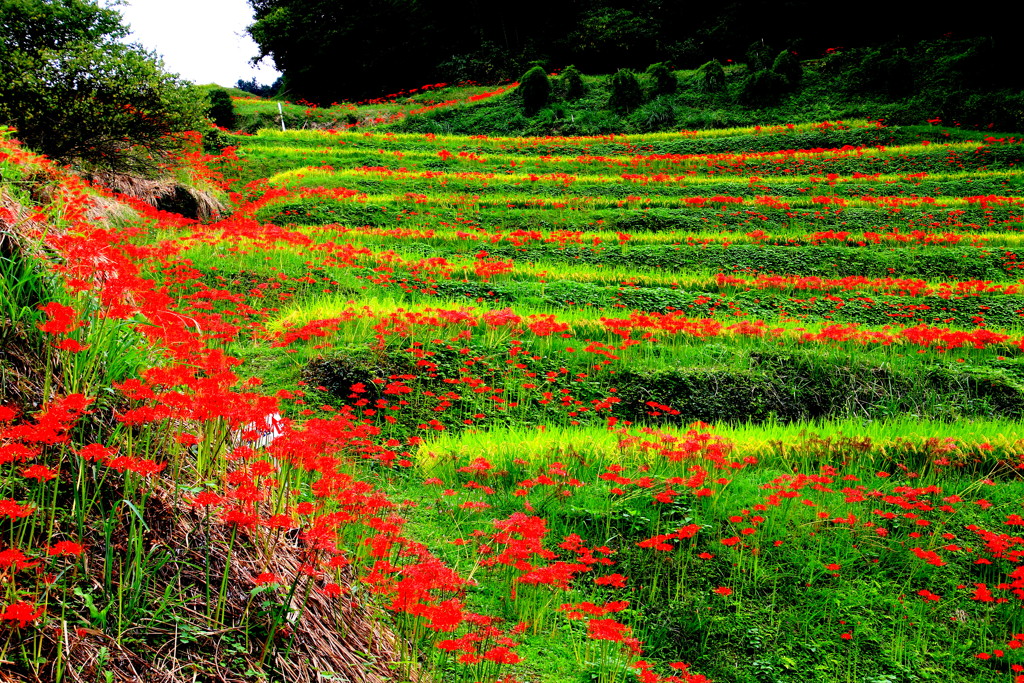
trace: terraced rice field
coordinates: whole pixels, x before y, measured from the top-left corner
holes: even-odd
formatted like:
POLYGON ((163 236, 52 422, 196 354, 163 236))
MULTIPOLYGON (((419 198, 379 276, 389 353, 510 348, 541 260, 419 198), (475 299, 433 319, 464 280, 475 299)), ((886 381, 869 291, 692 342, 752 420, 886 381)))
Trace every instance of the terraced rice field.
MULTIPOLYGON (((134 603, 129 633, 165 633, 172 612, 201 643, 229 632, 258 665, 241 678, 282 680, 311 620, 306 600, 314 596, 319 615, 373 608, 396 634, 394 659, 368 645, 360 668, 327 673, 357 680, 618 682, 783 681, 1022 681, 1024 632, 1024 425, 1024 210, 1020 140, 933 129, 899 129, 855 121, 630 137, 517 139, 390 134, 377 131, 261 132, 195 167, 230 190, 234 212, 204 224, 135 204, 140 218, 97 230, 80 210, 52 210, 75 227, 49 236, 75 306, 95 306, 111 323, 76 325, 73 308, 44 308, 70 378, 66 383, 109 409, 128 457, 108 461, 94 445, 63 465, 86 483, 100 469, 146 503, 151 477, 166 477, 167 502, 201 510, 203 528, 230 548, 220 566, 205 555, 205 603, 201 587, 155 611, 134 603), (100 371, 132 348, 151 354, 146 368, 108 382, 100 371), (112 347, 119 324, 147 343, 112 347), (256 427, 280 414, 273 432, 256 427)), ((33 439, 45 421, 26 428, 9 408, 0 417, 7 440, 33 439)), ((159 591, 140 553, 131 597, 159 591)), ((112 565, 112 526, 94 540, 96 566, 112 565)), ((22 607, 23 627, 41 617, 47 586, 22 607)), ((63 500, 41 474, 24 500, 63 500)), ((24 536, 26 548, 50 543, 45 520, 24 536)), ((62 404, 49 408, 64 431, 78 413, 62 404)), ((0 159, 8 176, 22 163, 14 152, 0 159)), ((103 506, 106 496, 66 493, 103 506)), ((144 537, 133 520, 126 538, 144 537)))
MULTIPOLYGON (((383 326, 374 345, 398 362, 449 355, 447 338, 433 343, 430 327, 475 324, 487 331, 489 356, 509 338, 586 374, 586 404, 617 388, 616 415, 633 420, 650 417, 648 402, 674 405, 676 423, 890 417, 910 413, 920 418, 1019 417, 1019 324, 1024 310, 1017 270, 1022 209, 1014 195, 1021 182, 1016 141, 911 144, 890 130, 864 123, 604 139, 488 139, 358 133, 262 134, 243 140, 239 182, 265 175, 267 193, 250 209, 256 219, 289 229, 295 238, 283 248, 274 244, 270 265, 228 253, 246 244, 206 246, 189 254, 196 263, 219 268, 228 286, 277 271, 287 280, 309 279, 267 325, 291 337, 373 302, 371 320, 338 328, 347 343, 358 343, 373 326, 383 326), (400 348, 410 338, 420 339, 418 356, 400 348)), ((527 382, 535 368, 520 368, 522 378, 503 377, 521 399, 477 419, 477 401, 459 400, 443 410, 449 420, 544 424, 527 382)))
MULTIPOLYGON (((578 680, 568 670, 616 681, 632 666, 643 680, 660 680, 639 653, 655 662, 686 661, 715 680, 1004 680, 1021 625, 1020 537, 1002 533, 1018 522, 1024 403, 1021 143, 1014 139, 895 129, 861 121, 632 137, 517 139, 353 132, 269 132, 239 139, 236 154, 219 165, 250 220, 195 237, 183 255, 195 271, 182 290, 186 308, 252 331, 227 346, 285 398, 296 420, 345 409, 374 426, 360 458, 404 473, 381 485, 419 507, 407 510, 410 535, 479 585, 446 586, 448 617, 465 624, 461 609, 484 608, 529 635, 519 651, 540 680, 578 680), (613 561, 618 573, 584 579, 613 561)), ((473 629, 456 639, 405 610, 404 628, 434 647, 438 670, 473 681, 520 658, 473 629)), ((400 563, 374 571, 374 590, 403 581, 400 563)))

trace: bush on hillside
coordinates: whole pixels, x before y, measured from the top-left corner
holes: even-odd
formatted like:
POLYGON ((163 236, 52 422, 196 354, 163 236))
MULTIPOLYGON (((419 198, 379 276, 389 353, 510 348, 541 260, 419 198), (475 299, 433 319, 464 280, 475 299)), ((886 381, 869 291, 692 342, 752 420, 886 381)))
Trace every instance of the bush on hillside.
POLYGON ((522 97, 525 113, 529 116, 534 115, 548 103, 551 92, 551 85, 545 70, 537 64, 527 71, 520 80, 519 91, 522 97))
POLYGON ((610 108, 620 113, 628 113, 643 103, 644 99, 643 93, 635 73, 629 70, 621 69, 611 77, 611 96, 609 102, 610 108))
POLYGON ((722 92, 726 91, 726 81, 724 69, 721 64, 715 59, 704 64, 696 71, 695 82, 696 89, 700 92, 708 94, 722 92))
POLYGON ((226 90, 220 89, 214 89, 208 92, 209 103, 208 115, 215 125, 225 129, 232 130, 236 129, 236 118, 233 104, 230 95, 226 90))
POLYGON ((580 99, 585 95, 586 89, 580 72, 574 65, 570 65, 565 68, 560 77, 559 81, 562 87, 564 99, 572 101, 580 99))
POLYGON ((753 73, 758 71, 770 69, 772 64, 772 55, 775 51, 761 39, 752 43, 747 49, 745 56, 747 66, 749 71, 753 73))
POLYGON ((790 87, 794 87, 798 85, 802 78, 803 70, 801 63, 795 54, 788 50, 784 50, 775 58, 771 70, 781 76, 786 80, 790 87))
POLYGON ((669 97, 661 97, 639 107, 631 113, 628 120, 632 129, 642 133, 664 130, 674 127, 676 122, 676 111, 669 97))
POLYGON ((659 62, 650 65, 646 71, 647 75, 652 79, 652 94, 655 96, 675 93, 678 88, 678 81, 675 75, 670 68, 665 62, 659 62))
POLYGON ((789 86, 785 78, 773 71, 767 70, 761 70, 747 77, 743 82, 739 98, 742 103, 751 106, 766 106, 776 103, 789 86))

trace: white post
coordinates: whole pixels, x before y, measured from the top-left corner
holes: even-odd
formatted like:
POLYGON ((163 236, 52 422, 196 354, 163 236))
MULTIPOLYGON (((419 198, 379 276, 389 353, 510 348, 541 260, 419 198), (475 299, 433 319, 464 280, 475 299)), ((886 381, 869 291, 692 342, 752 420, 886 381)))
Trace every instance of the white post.
POLYGON ((286 131, 284 118, 282 105, 280 101, 278 101, 278 105, 281 123, 281 129, 284 133, 285 129, 286 131))

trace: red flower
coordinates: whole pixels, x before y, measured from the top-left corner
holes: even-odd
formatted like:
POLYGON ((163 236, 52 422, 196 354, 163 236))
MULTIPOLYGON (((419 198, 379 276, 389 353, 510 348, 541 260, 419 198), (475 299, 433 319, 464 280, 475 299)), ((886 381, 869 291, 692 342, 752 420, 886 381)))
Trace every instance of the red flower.
POLYGON ((626 586, 627 577, 621 574, 616 573, 601 577, 596 578, 593 582, 597 585, 609 585, 621 588, 626 586))
POLYGON ((496 646, 484 653, 483 658, 500 664, 515 664, 523 660, 521 657, 507 647, 501 646, 496 646))
POLYGON ((335 583, 328 583, 320 590, 323 594, 329 597, 338 597, 343 594, 343 590, 341 586, 335 583))
POLYGON ((83 551, 83 547, 81 544, 70 541, 60 541, 51 547, 47 548, 47 554, 51 556, 75 556, 80 555, 83 551))
POLYGON ((262 586, 270 584, 277 584, 281 583, 280 579, 274 574, 269 572, 265 572, 260 574, 254 579, 254 583, 258 586, 262 586))
POLYGON ((39 482, 47 481, 56 477, 56 471, 39 464, 35 464, 22 470, 22 475, 26 478, 35 479, 39 482))
POLYGON ((613 619, 591 619, 588 623, 588 634, 590 638, 597 640, 607 640, 615 642, 620 642, 629 635, 630 631, 628 626, 613 619))
POLYGON ((29 516, 34 512, 35 508, 28 504, 22 504, 12 499, 2 499, 0 502, 0 517, 9 517, 13 519, 25 517, 29 516))
POLYGON ((39 329, 45 333, 52 334, 65 334, 81 326, 82 323, 76 320, 76 313, 73 307, 62 305, 56 302, 52 302, 39 308, 46 313, 49 318, 48 322, 38 325, 39 329))
POLYGON ((0 551, 0 569, 7 569, 13 567, 19 570, 29 569, 39 564, 37 561, 30 561, 26 555, 22 551, 15 548, 0 551))
POLYGON ((88 349, 91 345, 84 345, 74 339, 65 339, 55 345, 57 349, 73 353, 77 353, 88 349))
POLYGON ((723 596, 728 596, 732 594, 733 590, 728 587, 721 586, 717 588, 712 591, 723 596))
POLYGON ((33 611, 34 605, 25 601, 14 603, 7 606, 2 614, 0 614, 0 619, 10 621, 18 621, 18 627, 23 628, 29 623, 39 618, 44 612, 43 607, 33 611))

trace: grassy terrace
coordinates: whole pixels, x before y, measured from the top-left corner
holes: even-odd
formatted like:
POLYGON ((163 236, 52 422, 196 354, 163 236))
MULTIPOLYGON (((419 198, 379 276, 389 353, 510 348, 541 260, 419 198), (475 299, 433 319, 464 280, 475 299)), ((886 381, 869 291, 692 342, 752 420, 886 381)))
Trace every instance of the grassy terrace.
MULTIPOLYGON (((237 293, 260 281, 275 282, 277 302, 260 323, 265 342, 232 345, 275 388, 316 387, 317 401, 362 410, 393 443, 420 442, 404 455, 408 469, 388 486, 421 505, 409 523, 445 561, 482 577, 469 602, 524 624, 525 678, 576 681, 575 668, 615 681, 629 648, 609 647, 594 630, 612 613, 655 661, 682 660, 716 680, 1002 680, 1005 664, 957 650, 983 641, 970 609, 985 602, 973 557, 954 561, 964 524, 928 515, 965 513, 939 500, 986 480, 1010 502, 1020 490, 1014 468, 1024 387, 1022 352, 1020 145, 1012 138, 947 139, 934 129, 895 130, 856 122, 627 137, 526 139, 340 132, 261 134, 238 140, 237 165, 224 170, 241 183, 266 176, 266 183, 248 188, 257 218, 287 230, 287 240, 225 234, 183 252, 207 283, 237 293), (533 532, 557 540, 576 536, 613 549, 617 578, 604 580, 538 577, 563 561, 529 559, 515 571, 491 560, 494 529, 517 529, 497 546, 530 544, 533 532), (778 494, 801 480, 814 484, 800 505, 779 505, 778 494), (910 526, 883 529, 887 503, 931 513, 899 513, 910 526), (551 660, 552 640, 575 654, 551 660), (839 481, 893 483, 836 487, 839 481), (574 625, 589 618, 588 639, 574 625)), ((305 397, 288 411, 298 419, 316 414, 305 397)))
MULTIPOLYGON (((231 138, 238 147, 210 163, 232 196, 233 215, 203 225, 144 208, 98 232, 56 200, 47 215, 74 228, 35 236, 60 254, 55 300, 108 312, 108 323, 66 328, 61 335, 89 348, 60 351, 68 386, 96 396, 124 449, 167 469, 159 489, 232 551, 177 574, 190 599, 169 598, 135 545, 137 605, 117 626, 119 639, 151 647, 173 623, 195 623, 194 647, 219 648, 230 633, 237 662, 222 669, 239 680, 284 680, 312 619, 337 637, 329 605, 372 613, 394 633, 391 650, 365 657, 365 680, 604 682, 642 681, 1012 681, 1023 658, 1024 327, 1021 144, 1013 138, 857 121, 625 137, 529 139, 342 131, 268 131, 231 138), (86 288, 78 283, 113 268, 57 235, 91 234, 122 270, 86 288), (264 449, 230 437, 276 411, 282 434, 264 449), (298 534, 305 570, 287 558, 289 534, 298 534), (232 574, 233 551, 253 568, 232 574)), ((115 538, 144 539, 142 524, 91 526, 81 508, 137 506, 143 525, 156 523, 143 508, 156 474, 129 470, 110 473, 119 495, 89 494, 64 519, 56 502, 75 499, 73 478, 6 483, 5 497, 50 511, 20 543, 46 557, 48 528, 87 542, 89 562, 111 568, 109 584, 88 594, 98 607, 116 603, 115 538)), ((77 573, 63 572, 52 590, 15 567, 10 595, 56 610, 58 588, 73 595, 77 573)), ((10 627, 4 657, 60 646, 10 627)), ((44 451, 75 477, 106 465, 79 464, 80 443, 44 451)), ((9 310, 30 331, 48 319, 32 305, 9 310)), ((0 414, 8 444, 27 440, 14 412, 0 414)), ((0 156, 6 178, 32 162, 0 156)), ((63 601, 85 615, 85 597, 63 601)), ((99 619, 68 618, 87 629, 99 619)), ((5 282, 30 282, 12 270, 5 282)))

